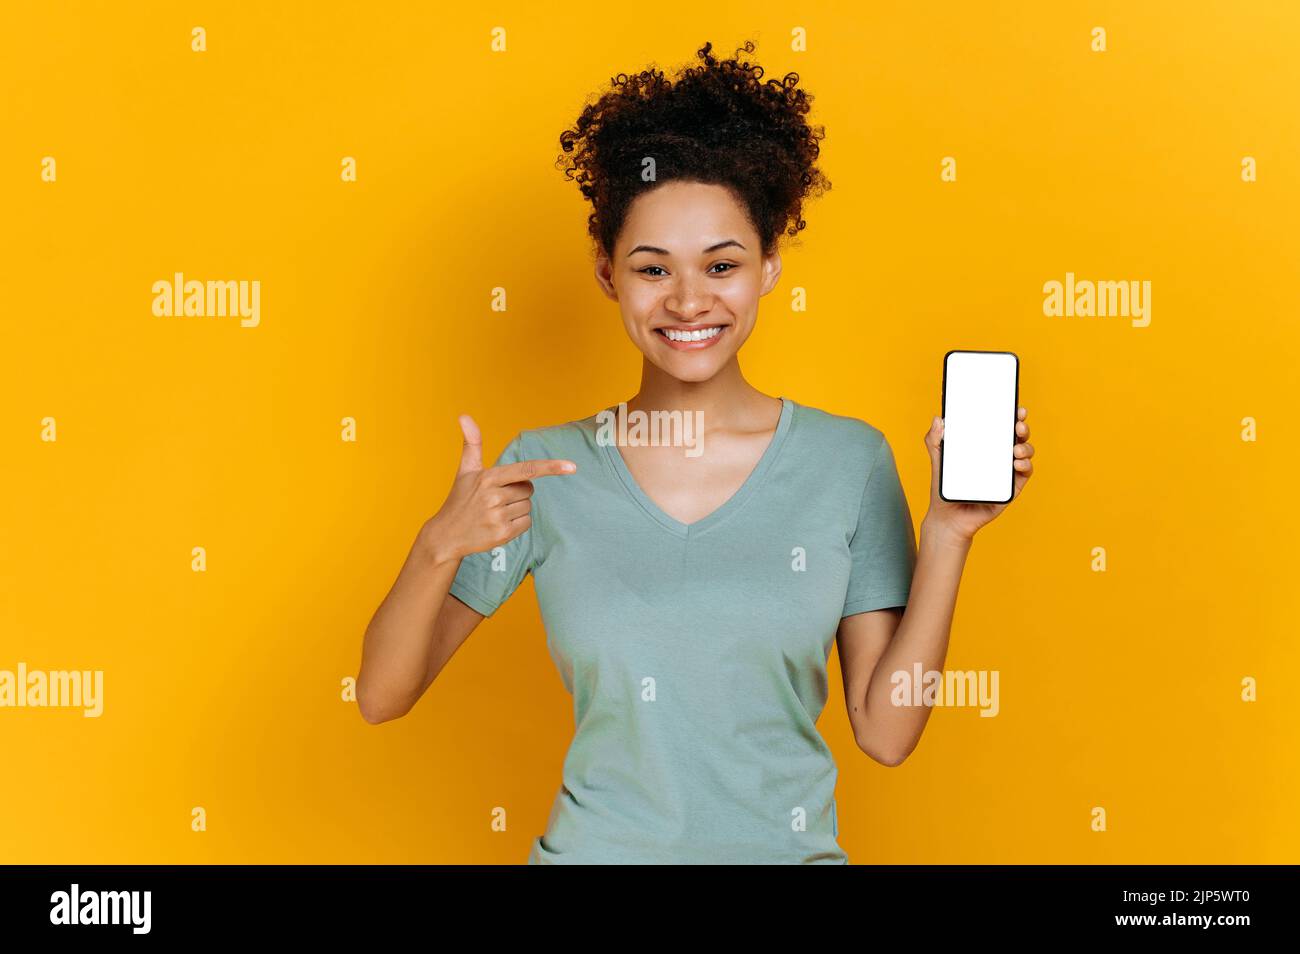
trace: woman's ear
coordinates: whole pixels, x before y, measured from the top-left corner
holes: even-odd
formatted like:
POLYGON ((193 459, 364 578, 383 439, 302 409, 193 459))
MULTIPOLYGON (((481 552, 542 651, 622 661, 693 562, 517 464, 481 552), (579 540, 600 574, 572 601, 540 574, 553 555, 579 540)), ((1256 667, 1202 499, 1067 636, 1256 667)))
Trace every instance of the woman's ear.
POLYGON ((618 302, 617 290, 613 282, 611 261, 608 255, 602 252, 597 254, 594 271, 597 282, 607 297, 614 301, 618 302))
POLYGON ((763 275, 760 296, 768 294, 777 285, 782 269, 782 261, 779 251, 773 251, 771 254, 764 256, 762 265, 763 275))

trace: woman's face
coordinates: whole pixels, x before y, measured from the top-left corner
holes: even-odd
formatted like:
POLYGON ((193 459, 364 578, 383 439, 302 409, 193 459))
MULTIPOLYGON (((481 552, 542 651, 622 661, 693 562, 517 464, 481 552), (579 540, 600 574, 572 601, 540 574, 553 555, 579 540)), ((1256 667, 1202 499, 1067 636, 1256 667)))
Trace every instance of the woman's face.
POLYGON ((678 380, 694 383, 709 380, 732 360, 755 326, 759 298, 774 288, 781 272, 780 254, 762 255, 760 238, 734 195, 723 186, 673 180, 639 195, 631 205, 612 256, 599 255, 595 275, 605 293, 618 303, 627 333, 649 362, 678 380))

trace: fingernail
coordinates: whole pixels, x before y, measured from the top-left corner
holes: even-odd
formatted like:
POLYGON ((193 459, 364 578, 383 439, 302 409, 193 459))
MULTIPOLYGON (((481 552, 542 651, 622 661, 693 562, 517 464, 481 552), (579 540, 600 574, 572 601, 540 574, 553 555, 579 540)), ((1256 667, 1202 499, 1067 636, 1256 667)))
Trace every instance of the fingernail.
POLYGON ((564 472, 572 472, 576 471, 576 465, 572 463, 567 463, 561 466, 564 472))

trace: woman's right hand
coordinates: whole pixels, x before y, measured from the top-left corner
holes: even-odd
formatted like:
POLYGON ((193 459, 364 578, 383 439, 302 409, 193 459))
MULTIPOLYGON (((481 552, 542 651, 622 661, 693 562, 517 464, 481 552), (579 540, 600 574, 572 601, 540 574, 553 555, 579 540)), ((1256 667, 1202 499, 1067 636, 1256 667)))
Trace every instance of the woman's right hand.
POLYGON ((485 469, 483 465, 481 436, 478 426, 469 415, 459 415, 464 441, 459 469, 447 499, 437 513, 427 521, 421 532, 436 562, 459 560, 469 554, 491 550, 522 534, 531 526, 530 499, 534 490, 532 479, 541 476, 572 474, 577 470, 575 462, 559 459, 525 460, 485 469))

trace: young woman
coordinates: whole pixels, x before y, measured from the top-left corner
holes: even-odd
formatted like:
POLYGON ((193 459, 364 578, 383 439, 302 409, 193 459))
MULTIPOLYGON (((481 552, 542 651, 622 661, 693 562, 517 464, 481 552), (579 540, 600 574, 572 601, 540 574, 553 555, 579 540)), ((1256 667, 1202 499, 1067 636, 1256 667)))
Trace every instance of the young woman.
MULTIPOLYGON (((761 67, 738 59, 717 60, 708 43, 673 82, 656 69, 618 78, 561 137, 561 163, 594 206, 587 226, 596 246, 596 280, 618 307, 627 335, 644 356, 640 389, 629 399, 583 420, 522 432, 485 468, 478 427, 465 415, 460 469, 443 507, 423 525, 401 572, 367 629, 357 690, 361 713, 371 723, 400 717, 414 705, 470 633, 532 573, 551 652, 575 706, 576 729, 546 832, 533 840, 529 863, 848 863, 837 841, 836 764, 815 725, 827 699, 827 660, 837 639, 848 712, 859 748, 884 765, 897 766, 917 745, 930 709, 891 705, 892 673, 942 670, 960 578, 974 533, 1007 506, 945 503, 936 493, 942 423, 936 416, 924 440, 932 463, 932 488, 918 543, 889 442, 873 425, 760 392, 746 381, 736 356, 756 324, 759 299, 776 287, 782 269, 777 240, 802 228, 803 198, 830 185, 815 166, 822 130, 805 123, 810 98, 793 74, 763 83, 761 67), (674 447, 636 429, 637 412, 666 412, 684 426, 674 447)), ((1025 408, 1019 408, 1014 459, 1016 497, 1033 471, 1025 408)))

